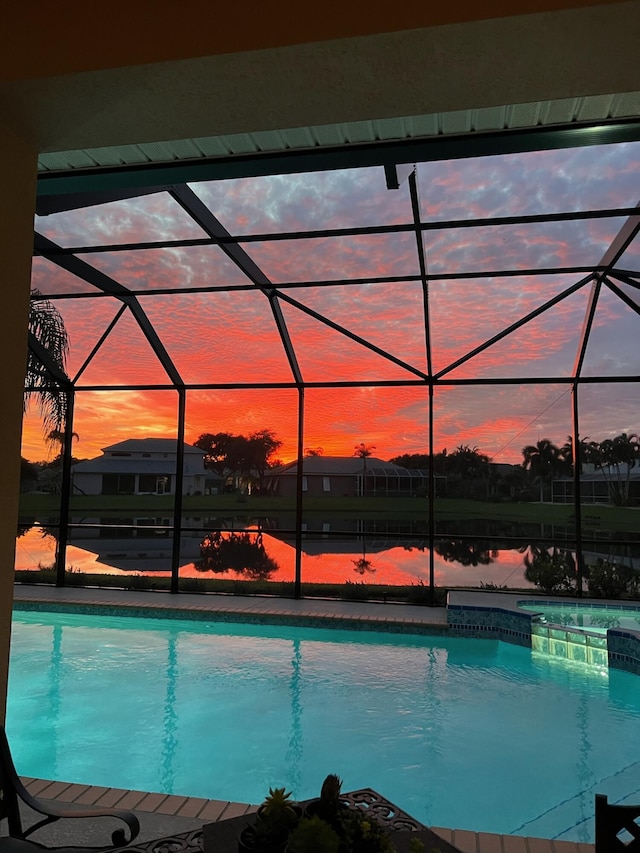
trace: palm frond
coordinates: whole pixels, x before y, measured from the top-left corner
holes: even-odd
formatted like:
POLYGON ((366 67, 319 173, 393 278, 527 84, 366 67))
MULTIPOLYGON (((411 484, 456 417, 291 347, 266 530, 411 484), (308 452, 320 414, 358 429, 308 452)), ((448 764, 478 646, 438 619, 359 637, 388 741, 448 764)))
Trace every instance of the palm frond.
MULTIPOLYGON (((28 350, 25 380, 24 405, 25 412, 33 400, 36 400, 45 435, 54 430, 62 430, 66 421, 67 409, 67 397, 47 368, 31 349, 28 350)), ((29 331, 47 352, 52 363, 66 376, 66 364, 69 348, 69 340, 62 316, 53 303, 43 297, 39 290, 32 288, 28 325, 29 331)))

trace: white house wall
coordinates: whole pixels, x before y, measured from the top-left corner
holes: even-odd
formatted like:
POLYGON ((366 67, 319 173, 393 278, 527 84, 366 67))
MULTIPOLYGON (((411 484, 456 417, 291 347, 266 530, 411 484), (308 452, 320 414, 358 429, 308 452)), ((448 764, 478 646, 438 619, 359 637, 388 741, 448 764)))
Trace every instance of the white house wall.
MULTIPOLYGON (((102 495, 102 474, 98 474, 78 472, 73 474, 73 493, 77 495, 102 495)), ((204 493, 204 473, 199 475, 187 474, 184 475, 183 486, 183 494, 188 495, 193 494, 198 491, 204 493)), ((133 494, 141 495, 145 494, 155 494, 147 491, 141 492, 139 489, 139 473, 130 472, 136 477, 136 484, 133 494)), ((171 488, 165 494, 175 494, 175 474, 171 474, 171 488)))
POLYGON ((79 473, 73 475, 73 494, 97 495, 101 494, 102 486, 102 475, 98 474, 85 474, 79 473))

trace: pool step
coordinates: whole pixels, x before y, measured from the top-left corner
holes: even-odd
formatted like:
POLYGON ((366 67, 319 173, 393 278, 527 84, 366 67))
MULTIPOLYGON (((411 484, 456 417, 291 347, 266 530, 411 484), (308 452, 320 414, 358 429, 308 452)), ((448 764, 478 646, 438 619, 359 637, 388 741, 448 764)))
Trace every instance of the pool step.
POLYGON ((598 635, 584 631, 576 630, 556 625, 532 622, 531 629, 531 642, 533 651, 574 662, 606 669, 609 665, 607 645, 607 637, 603 635, 598 635))

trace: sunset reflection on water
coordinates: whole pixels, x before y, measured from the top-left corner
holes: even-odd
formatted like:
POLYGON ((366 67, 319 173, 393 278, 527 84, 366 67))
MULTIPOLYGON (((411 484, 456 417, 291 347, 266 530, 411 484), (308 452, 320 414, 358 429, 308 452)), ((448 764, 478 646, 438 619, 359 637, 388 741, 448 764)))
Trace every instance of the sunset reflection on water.
MULTIPOLYGON (((311 554, 305 552, 303 542, 302 565, 302 582, 342 584, 346 582, 395 586, 429 583, 429 548, 405 547, 393 545, 365 552, 368 565, 364 570, 357 567, 363 556, 362 543, 353 543, 354 550, 348 551, 349 546, 339 542, 322 544, 326 551, 311 554), (342 553, 334 553, 339 547, 342 553)), ((436 586, 478 586, 482 583, 505 584, 518 587, 530 586, 523 577, 523 554, 516 550, 501 549, 488 565, 468 566, 446 560, 436 553, 434 559, 436 586)), ((131 572, 124 571, 92 551, 70 544, 67 549, 67 565, 70 571, 91 574, 125 575, 133 573, 155 577, 171 577, 170 569, 152 568, 153 558, 144 559, 144 569, 131 572)), ((55 559, 55 538, 49 535, 43 535, 41 529, 33 527, 16 540, 16 570, 36 570, 40 567, 52 567, 55 559)), ((276 582, 293 582, 295 572, 295 546, 265 532, 263 537, 267 553, 279 566, 269 579, 276 582)), ((242 573, 234 569, 223 572, 201 571, 193 560, 180 565, 180 578, 242 580, 242 573)), ((133 540, 133 547, 138 553, 144 547, 141 540, 133 540)), ((164 539, 166 550, 171 551, 171 539, 164 539)))

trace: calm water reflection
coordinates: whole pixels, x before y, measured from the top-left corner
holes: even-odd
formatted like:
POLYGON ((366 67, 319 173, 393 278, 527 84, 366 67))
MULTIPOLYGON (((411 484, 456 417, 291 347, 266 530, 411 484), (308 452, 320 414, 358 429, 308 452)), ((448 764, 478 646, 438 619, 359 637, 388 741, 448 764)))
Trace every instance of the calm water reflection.
MULTIPOLYGON (((358 519, 306 517, 303 528, 301 559, 303 582, 372 583, 393 586, 429 582, 429 539, 425 520, 358 519)), ((185 516, 180 536, 180 576, 250 580, 293 581, 295 576, 295 536, 293 515, 284 515, 265 518, 185 516)), ((436 585, 463 586, 491 585, 522 588, 534 586, 525 576, 527 562, 555 544, 557 552, 571 562, 571 530, 557 528, 545 531, 540 525, 504 524, 474 520, 439 521, 434 546, 434 568, 436 585)), ((137 517, 121 518, 72 518, 67 553, 67 568, 88 573, 133 573, 157 576, 170 575, 173 546, 173 533, 169 517, 137 517)), ((17 539, 16 569, 33 569, 54 564, 57 528, 24 525, 17 539)), ((585 555, 587 563, 614 557, 634 569, 640 569, 640 545, 632 542, 623 547, 604 540, 590 543, 585 555)))

